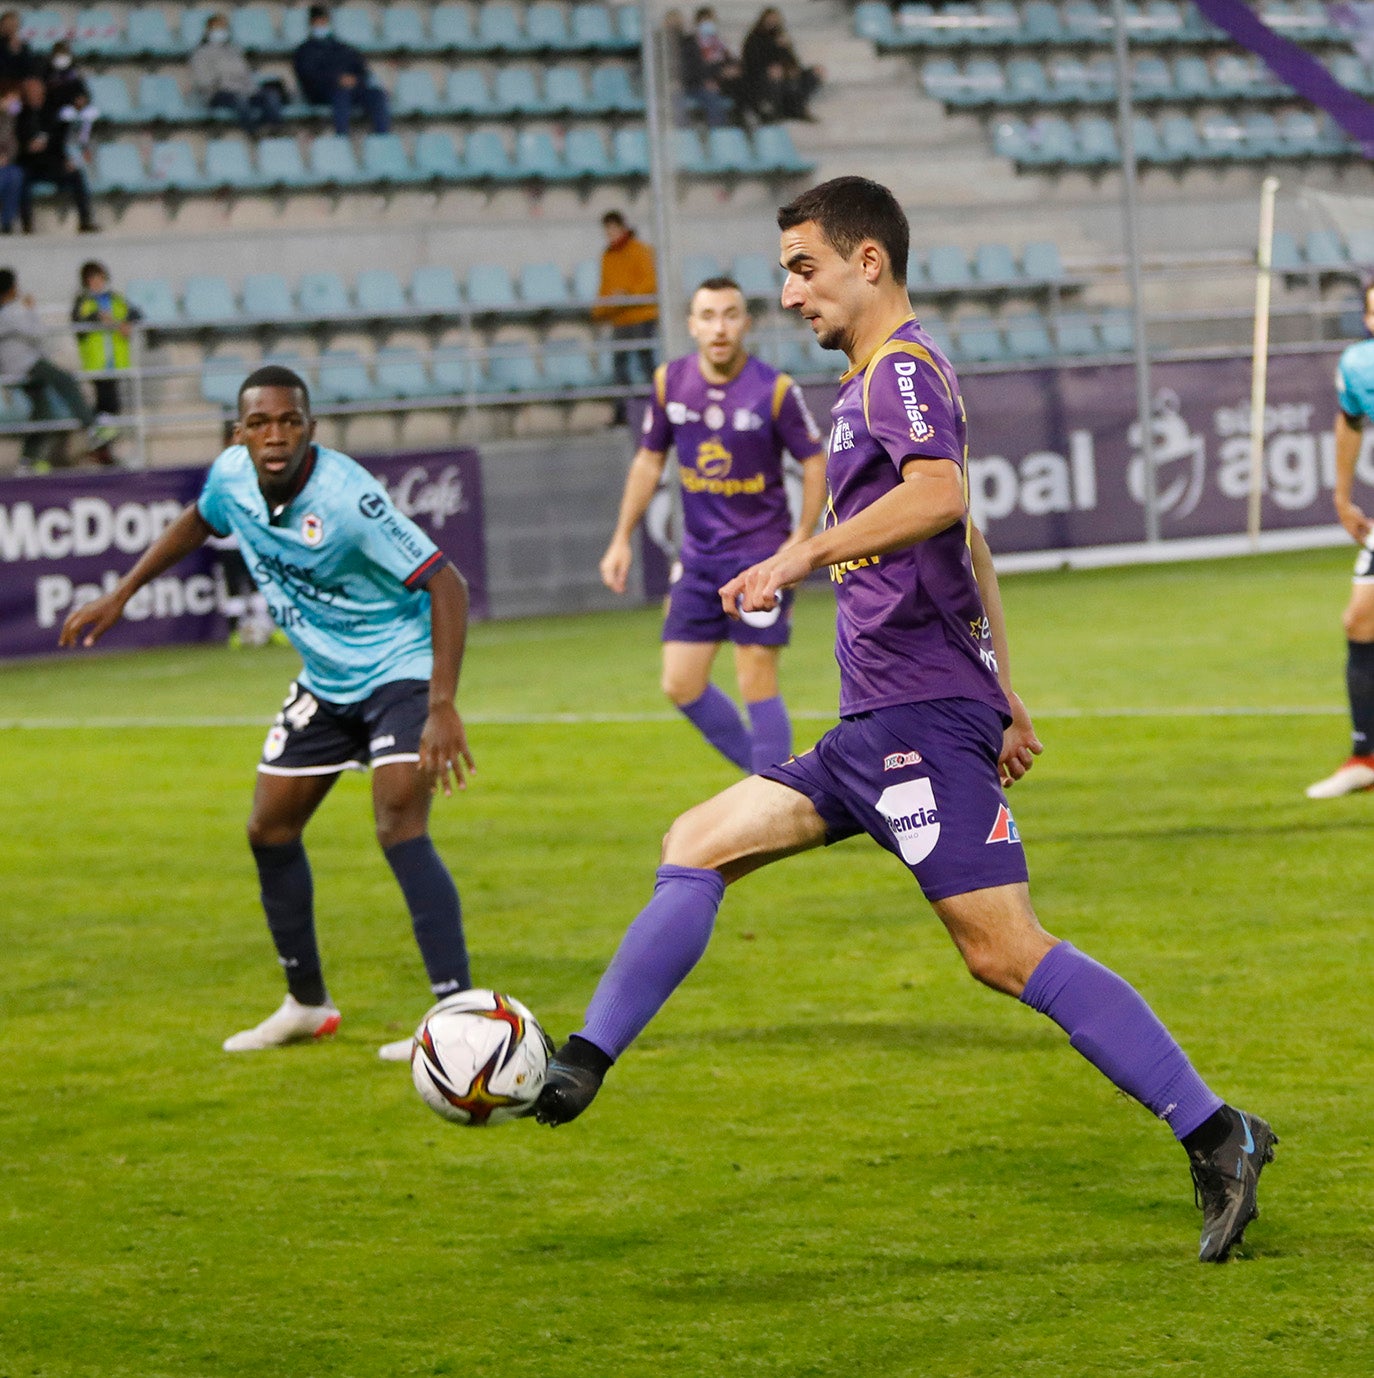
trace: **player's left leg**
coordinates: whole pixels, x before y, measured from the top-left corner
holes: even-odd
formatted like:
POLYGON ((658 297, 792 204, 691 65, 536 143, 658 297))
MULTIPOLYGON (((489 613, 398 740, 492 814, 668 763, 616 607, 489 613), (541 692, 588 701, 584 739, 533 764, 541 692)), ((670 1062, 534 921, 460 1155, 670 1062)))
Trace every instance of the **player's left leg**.
POLYGON ((779 690, 778 665, 781 647, 776 645, 736 644, 734 650, 737 679, 751 724, 752 767, 757 771, 786 760, 792 749, 792 730, 790 718, 779 690))
POLYGON ((1118 1087, 1165 1121, 1187 1152, 1205 1217, 1199 1257, 1204 1261, 1224 1261, 1257 1213, 1257 1179, 1277 1140, 1267 1122, 1226 1105, 1198 1075, 1184 1052, 1140 994, 1127 981, 1067 943, 1056 940, 1041 927, 1032 908, 1027 884, 1011 884, 954 895, 933 902, 974 978, 1046 1015, 1067 1032, 1072 1046, 1118 1087))
MULTIPOLYGON (((709 681, 711 668, 720 645, 719 640, 675 640, 665 637, 662 647, 662 667, 661 686, 665 694, 711 745, 741 770, 749 771, 751 763, 750 735, 736 707, 727 695, 709 681)), ((670 627, 673 615, 670 607, 670 627)))

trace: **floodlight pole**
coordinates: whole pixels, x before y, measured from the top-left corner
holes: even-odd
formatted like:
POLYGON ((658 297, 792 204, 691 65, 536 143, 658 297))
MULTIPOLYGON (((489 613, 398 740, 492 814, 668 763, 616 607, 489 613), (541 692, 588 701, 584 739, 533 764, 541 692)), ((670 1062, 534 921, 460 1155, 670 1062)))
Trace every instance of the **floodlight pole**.
POLYGON ((656 271, 660 357, 671 358, 685 350, 685 327, 680 324, 683 314, 674 285, 682 279, 679 258, 671 237, 672 221, 671 210, 675 179, 670 149, 672 121, 666 117, 674 94, 669 88, 663 35, 658 25, 653 0, 643 0, 639 6, 641 19, 641 72, 645 100, 656 271))
POLYGON ((1250 433, 1250 480, 1247 531, 1252 548, 1258 548, 1261 526, 1267 374, 1272 276, 1272 252, 1276 195, 1280 184, 1277 178, 1268 175, 1262 183, 1258 243, 1255 319, 1254 323, 1250 433))
POLYGON ((1118 136, 1122 154, 1123 206, 1133 328, 1133 343, 1141 458, 1143 466, 1143 495, 1146 542, 1153 544, 1160 538, 1149 366, 1142 302, 1141 261, 1137 204, 1137 169, 1134 140, 1133 109, 1124 0, 1112 0, 1114 54, 1117 76, 1118 136))

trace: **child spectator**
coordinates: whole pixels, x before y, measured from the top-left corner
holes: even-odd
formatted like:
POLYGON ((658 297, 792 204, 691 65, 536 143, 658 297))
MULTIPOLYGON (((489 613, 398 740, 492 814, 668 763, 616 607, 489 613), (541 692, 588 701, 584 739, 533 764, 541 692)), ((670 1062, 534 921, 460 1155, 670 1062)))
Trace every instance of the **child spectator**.
MULTIPOLYGON (((77 326, 105 325, 107 329, 83 329, 78 336, 78 349, 83 369, 89 374, 128 369, 131 363, 130 341, 133 325, 142 319, 142 313, 121 294, 112 289, 108 269, 100 262, 92 260, 83 264, 80 271, 81 290, 74 300, 71 316, 77 326)), ((97 413, 106 416, 118 415, 122 409, 118 378, 93 378, 97 413)))

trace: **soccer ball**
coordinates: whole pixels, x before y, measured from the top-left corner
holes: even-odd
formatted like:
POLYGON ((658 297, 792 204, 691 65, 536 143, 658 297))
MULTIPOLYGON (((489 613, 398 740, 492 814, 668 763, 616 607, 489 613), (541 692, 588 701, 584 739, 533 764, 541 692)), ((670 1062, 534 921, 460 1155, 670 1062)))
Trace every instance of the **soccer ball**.
POLYGON ((428 1011, 416 1032, 411 1057, 412 1079, 423 1101, 439 1115, 455 1123, 472 1126, 496 1125, 526 1115, 541 1091, 553 1045, 531 1012, 517 1000, 489 990, 471 989, 446 998, 428 1011))

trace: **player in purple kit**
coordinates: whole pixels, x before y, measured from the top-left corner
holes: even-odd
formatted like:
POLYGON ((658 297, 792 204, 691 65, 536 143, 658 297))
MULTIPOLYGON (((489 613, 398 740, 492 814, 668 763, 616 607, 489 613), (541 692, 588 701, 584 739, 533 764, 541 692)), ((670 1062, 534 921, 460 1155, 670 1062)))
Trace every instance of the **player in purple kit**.
POLYGON ((1205 1083, 1145 1001, 1125 980, 1042 929, 1030 904, 1024 852, 1002 788, 1026 772, 1039 748, 1029 718, 1010 686, 1002 608, 986 545, 967 521, 964 409, 953 370, 911 313, 905 282, 909 232, 905 217, 886 187, 848 176, 807 191, 779 212, 785 307, 800 311, 824 346, 843 349, 851 362, 835 405, 827 471, 830 493, 826 529, 745 570, 719 590, 726 610, 771 608, 782 590, 826 566, 838 590, 837 655, 841 671, 841 721, 810 751, 740 782, 676 819, 665 840, 654 896, 632 925, 592 998, 585 1025, 557 1052, 535 1113, 550 1125, 570 1121, 591 1103, 606 1073, 702 956, 727 885, 772 861, 865 831, 908 865, 976 979, 1044 1013, 1068 1033, 1073 1046, 1116 1085, 1166 1121, 1185 1148, 1204 1219, 1199 1258, 1223 1262, 1257 1213, 1257 1181, 1277 1141, 1267 1122, 1226 1105, 1205 1083))
POLYGON ((823 505, 825 459, 816 425, 792 379, 747 354, 744 338, 750 324, 745 297, 733 279, 717 277, 704 281, 693 294, 687 324, 698 351, 658 367, 639 447, 630 466, 614 533, 600 566, 603 581, 616 593, 624 593, 632 559, 631 537, 659 485, 670 444, 677 452, 683 501, 684 531, 679 574, 672 585, 663 632, 662 685, 665 693, 711 744, 743 771, 785 760, 791 749, 791 724, 778 687, 778 655, 790 637, 791 591, 772 608, 744 619, 728 617, 721 608, 718 587, 745 568, 814 532, 823 505), (730 698, 709 681, 712 664, 722 642, 733 642, 737 681, 749 715, 748 727, 730 698), (802 462, 803 506, 794 529, 783 479, 782 450, 802 462))

